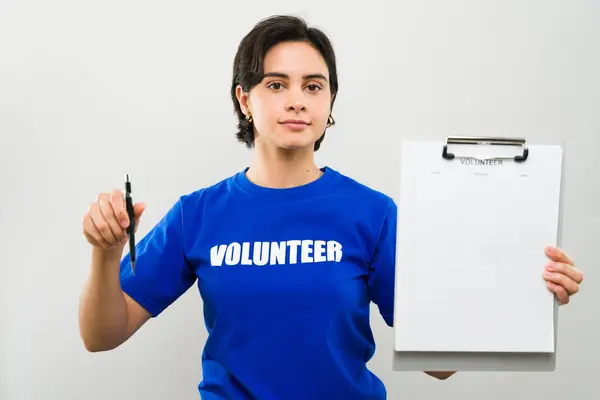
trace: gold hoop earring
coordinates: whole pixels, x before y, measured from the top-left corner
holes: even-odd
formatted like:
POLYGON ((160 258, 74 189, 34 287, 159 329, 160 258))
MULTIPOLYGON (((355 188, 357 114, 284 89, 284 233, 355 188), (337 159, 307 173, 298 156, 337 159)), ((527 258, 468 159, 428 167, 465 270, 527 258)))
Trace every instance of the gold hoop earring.
POLYGON ((335 121, 331 115, 329 115, 326 127, 328 128, 334 125, 335 123, 335 121))
POLYGON ((247 114, 246 117, 246 121, 250 124, 252 124, 253 120, 252 116, 249 114, 247 114))

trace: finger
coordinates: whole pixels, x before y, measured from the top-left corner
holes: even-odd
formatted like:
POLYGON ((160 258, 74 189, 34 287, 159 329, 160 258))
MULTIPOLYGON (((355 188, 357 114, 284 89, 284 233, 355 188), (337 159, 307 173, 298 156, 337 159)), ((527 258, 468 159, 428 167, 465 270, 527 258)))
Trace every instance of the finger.
POLYGON ((112 233, 116 241, 121 241, 126 231, 121 226, 115 214, 115 211, 110 201, 110 195, 107 194, 101 197, 101 198, 98 202, 100 210, 112 233))
POLYGON ((564 288, 562 286, 554 284, 553 282, 547 282, 547 286, 550 291, 554 293, 558 300, 561 305, 568 304, 570 300, 570 298, 568 294, 564 288))
POLYGON ((107 248, 111 246, 102 236, 100 232, 95 225, 90 215, 88 214, 83 218, 82 225, 85 236, 87 237, 91 244, 97 247, 107 248))
POLYGON ((571 279, 579 285, 583 280, 583 272, 574 267, 568 264, 557 262, 550 261, 547 265, 546 268, 548 271, 561 273, 568 276, 571 279))
POLYGON ((134 227, 134 231, 137 231, 140 219, 146 208, 146 204, 144 203, 137 203, 135 204, 134 205, 134 221, 135 225, 134 227))
POLYGON ((113 209, 118 222, 122 228, 126 228, 129 224, 129 217, 127 213, 125 199, 122 191, 115 189, 110 194, 109 199, 113 209))
POLYGON ((106 221, 98 203, 94 203, 91 207, 90 212, 90 217, 101 236, 109 245, 113 245, 117 240, 114 235, 107 221, 106 221))
POLYGON ((139 219, 145 210, 146 208, 146 204, 142 202, 134 204, 133 209, 134 207, 134 213, 135 219, 139 219))
POLYGON ((563 250, 553 246, 548 246, 546 249, 546 253, 548 257, 554 261, 558 262, 562 262, 574 266, 574 262, 568 254, 564 251, 563 250))
POLYGON ((579 285, 574 281, 567 276, 563 274, 556 272, 544 271, 544 279, 558 285, 562 286, 570 296, 576 294, 579 290, 579 285))

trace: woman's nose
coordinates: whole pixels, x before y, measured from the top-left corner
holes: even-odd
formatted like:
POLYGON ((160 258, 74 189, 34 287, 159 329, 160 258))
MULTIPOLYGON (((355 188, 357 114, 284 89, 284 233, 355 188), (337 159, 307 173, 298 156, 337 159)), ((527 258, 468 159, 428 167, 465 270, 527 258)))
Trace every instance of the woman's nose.
POLYGON ((289 103, 287 107, 286 108, 287 111, 291 111, 298 112, 306 110, 306 106, 300 101, 294 101, 296 102, 289 103))

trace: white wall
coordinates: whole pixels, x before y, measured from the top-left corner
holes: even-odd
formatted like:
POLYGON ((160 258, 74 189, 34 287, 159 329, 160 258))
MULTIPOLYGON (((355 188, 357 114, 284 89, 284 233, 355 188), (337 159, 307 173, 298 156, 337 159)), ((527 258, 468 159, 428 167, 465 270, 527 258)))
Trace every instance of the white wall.
POLYGON ((201 374, 200 355, 206 338, 199 296, 194 287, 158 319, 149 323, 121 348, 104 354, 87 354, 79 338, 77 322, 78 297, 89 267, 90 249, 81 234, 79 221, 98 192, 122 187, 124 172, 132 174, 136 199, 148 203, 140 236, 152 226, 180 194, 212 183, 245 167, 250 153, 234 139, 235 122, 228 93, 232 60, 239 40, 259 19, 274 13, 296 13, 329 32, 337 51, 341 87, 334 111, 336 121, 318 154, 318 160, 390 194, 396 191, 398 145, 403 137, 440 138, 453 134, 526 136, 531 143, 566 143, 567 163, 563 244, 587 276, 581 291, 560 313, 558 366, 555 373, 460 373, 444 382, 416 373, 391 372, 392 333, 375 313, 373 322, 378 348, 370 367, 386 382, 390 399, 590 399, 595 388, 600 338, 598 248, 600 160, 594 152, 600 150, 600 2, 592 0, 466 1, 374 1, 336 8, 331 2, 309 0, 293 3, 270 0, 205 3, 194 1, 79 1, 3 0, 0 4, 0 203, 1 351, 0 398, 12 400, 49 399, 195 399, 201 374))

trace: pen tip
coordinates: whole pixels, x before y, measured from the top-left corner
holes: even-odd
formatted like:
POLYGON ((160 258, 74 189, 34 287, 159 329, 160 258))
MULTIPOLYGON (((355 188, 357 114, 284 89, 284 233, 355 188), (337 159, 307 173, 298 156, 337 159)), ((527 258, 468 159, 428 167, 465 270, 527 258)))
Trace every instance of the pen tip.
POLYGON ((126 182, 130 182, 129 174, 126 174, 126 182))

